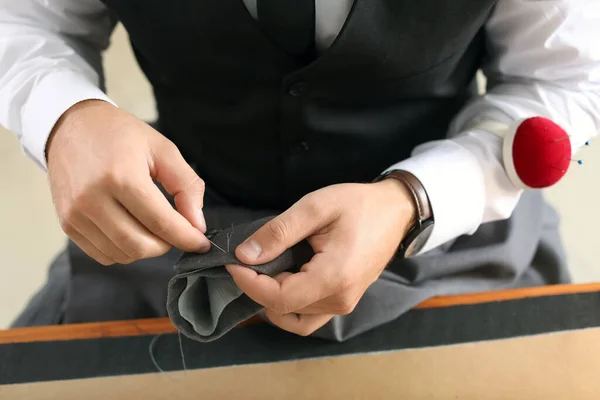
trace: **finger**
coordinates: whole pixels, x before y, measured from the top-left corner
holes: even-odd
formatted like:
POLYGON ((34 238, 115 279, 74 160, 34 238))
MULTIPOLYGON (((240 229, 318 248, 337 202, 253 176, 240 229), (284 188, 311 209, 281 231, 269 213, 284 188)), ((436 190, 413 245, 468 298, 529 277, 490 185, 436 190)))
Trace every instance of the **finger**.
MULTIPOLYGON (((319 301, 307 307, 294 311, 295 314, 313 314, 311 315, 320 314, 326 314, 330 311, 327 306, 328 300, 332 299, 336 296, 333 295, 319 301)), ((281 285, 283 281, 288 277, 293 274, 289 272, 283 272, 273 277, 274 281, 275 280, 281 285)))
POLYGON ((333 308, 329 302, 334 296, 331 296, 327 298, 306 307, 299 309, 294 312, 295 314, 306 315, 314 315, 327 314, 342 315, 338 312, 334 312, 333 308))
POLYGON ((332 258, 329 254, 317 253, 309 263, 302 267, 300 272, 286 276, 279 282, 275 279, 267 275, 259 274, 250 268, 234 265, 227 265, 227 269, 240 289, 253 300, 267 308, 282 314, 287 314, 306 307, 338 292, 338 279, 332 258))
POLYGON ((265 263, 271 261, 280 255, 286 250, 326 226, 331 222, 321 207, 317 205, 312 196, 306 196, 282 214, 269 221, 236 249, 236 255, 241 262, 252 265, 265 263))
POLYGON ((115 261, 106 255, 91 243, 91 242, 78 232, 70 232, 69 236, 74 243, 84 252, 90 257, 105 266, 109 266, 115 264, 115 261))
POLYGON ((170 250, 172 246, 158 237, 151 233, 124 209, 115 199, 107 197, 102 197, 96 204, 88 215, 91 221, 121 250, 132 260, 136 260, 161 256, 170 250))
POLYGON ((265 315, 273 324, 286 331, 297 334, 297 335, 306 336, 310 335, 323 326, 332 319, 335 315, 300 315, 294 314, 280 315, 270 310, 265 310, 265 315))
POLYGON ((354 311, 354 309, 362 296, 358 295, 359 291, 354 288, 347 288, 344 292, 335 294, 306 307, 295 311, 296 314, 304 314, 311 315, 322 314, 345 315, 349 314, 354 311))
POLYGON ((131 215, 136 219, 149 231, 169 244, 182 250, 193 252, 200 251, 207 251, 210 247, 210 243, 203 233, 195 227, 170 205, 167 199, 149 176, 136 178, 137 185, 124 185, 114 192, 116 198, 131 215))
POLYGON ((202 210, 205 187, 204 183, 183 157, 175 145, 170 142, 165 142, 166 144, 160 146, 154 153, 153 175, 174 198, 177 209, 195 228, 205 233, 207 228, 204 215, 202 210))
POLYGON ((274 281, 275 280, 281 285, 283 281, 284 280, 288 277, 292 275, 294 275, 290 272, 283 272, 273 277, 274 281))
POLYGON ((85 237, 90 242, 99 250, 108 257, 118 263, 122 264, 126 264, 133 261, 100 230, 93 222, 82 214, 76 212, 71 221, 71 223, 81 236, 85 237))

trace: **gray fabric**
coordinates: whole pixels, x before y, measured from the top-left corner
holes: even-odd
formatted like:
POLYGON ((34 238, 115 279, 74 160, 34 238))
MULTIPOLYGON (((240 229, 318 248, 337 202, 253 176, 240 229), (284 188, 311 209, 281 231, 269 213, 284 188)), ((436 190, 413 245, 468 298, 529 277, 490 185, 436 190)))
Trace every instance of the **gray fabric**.
POLYGON ((185 289, 181 294, 178 303, 178 309, 182 317, 191 324, 194 330, 201 336, 210 336, 215 332, 219 318, 227 306, 240 297, 244 293, 235 283, 231 277, 221 277, 209 279, 205 279, 199 276, 188 276, 185 289), (197 307, 197 304, 201 304, 208 301, 209 307, 197 307))
MULTIPOLYGON (((252 222, 231 227, 208 236, 214 244, 209 252, 205 254, 185 253, 175 265, 176 274, 169 284, 167 304, 167 310, 171 319, 177 328, 187 336, 199 341, 211 341, 219 338, 240 323, 257 314, 263 308, 241 292, 225 268, 226 264, 243 264, 235 256, 235 248, 273 217, 266 217, 252 222)), ((307 242, 301 242, 271 262, 256 266, 247 266, 258 272, 271 276, 286 271, 297 271, 305 263, 309 261, 314 253, 307 242)))
MULTIPOLYGON (((394 260, 380 278, 367 291, 352 314, 337 317, 313 335, 319 337, 341 341, 348 339, 396 318, 415 305, 431 296, 493 290, 514 287, 568 283, 569 277, 558 231, 558 215, 543 200, 541 192, 525 192, 510 220, 484 224, 473 236, 465 236, 421 256, 405 260, 394 260)), ((207 256, 186 254, 181 259, 175 272, 172 268, 181 252, 174 251, 160 258, 139 261, 129 266, 104 267, 92 260, 70 242, 68 250, 56 259, 51 269, 48 283, 32 300, 14 326, 25 326, 167 316, 165 304, 174 311, 171 317, 176 326, 189 336, 204 341, 207 337, 195 333, 194 327, 179 313, 177 291, 181 294, 187 286, 187 275, 194 276, 198 269, 205 268, 207 275, 227 278, 226 270, 219 266, 231 262, 239 263, 232 253, 236 246, 259 225, 262 217, 274 213, 226 206, 210 201, 205 209, 208 227, 235 227, 227 254, 213 250, 207 256), (259 221, 244 228, 239 227, 253 220, 259 221), (166 289, 168 285, 171 296, 167 300, 166 289)), ((211 339, 223 334, 237 321, 241 321, 255 314, 260 307, 243 295, 224 306, 217 303, 216 309, 222 308, 220 321, 226 321, 228 326, 216 324, 211 339)), ((303 262, 283 257, 277 267, 266 272, 273 274, 290 266, 294 268, 303 262)), ((223 231, 210 239, 227 251, 227 231, 223 231)), ((188 308, 197 312, 211 310, 208 302, 200 308, 188 308)), ((216 292, 212 289, 205 295, 211 302, 216 292)))
MULTIPOLYGON (((476 234, 458 239, 424 255, 410 259, 394 259, 381 276, 367 291, 353 313, 335 318, 314 335, 329 339, 345 340, 396 318, 424 300, 434 296, 494 290, 518 286, 542 285, 570 281, 558 233, 558 215, 544 202, 540 192, 527 192, 523 196, 510 220, 482 225, 476 234)), ((216 340, 239 323, 260 312, 261 307, 231 287, 232 282, 222 264, 239 263, 234 256, 235 247, 266 222, 268 218, 222 231, 212 239, 217 245, 228 252, 222 252, 215 246, 207 255, 185 254, 176 266, 177 274, 170 283, 168 306, 169 314, 176 326, 186 335, 200 341, 216 340), (187 286, 189 277, 197 277, 194 290, 187 286), (182 292, 194 300, 181 299, 182 292)), ((284 271, 294 271, 309 259, 312 251, 304 241, 300 248, 296 247, 273 262, 253 269, 271 276, 284 271)))
POLYGON ((31 299, 28 305, 15 320, 11 325, 12 328, 53 325, 61 323, 67 299, 67 289, 70 278, 70 270, 67 252, 61 252, 55 259, 51 265, 48 275, 48 281, 31 299))

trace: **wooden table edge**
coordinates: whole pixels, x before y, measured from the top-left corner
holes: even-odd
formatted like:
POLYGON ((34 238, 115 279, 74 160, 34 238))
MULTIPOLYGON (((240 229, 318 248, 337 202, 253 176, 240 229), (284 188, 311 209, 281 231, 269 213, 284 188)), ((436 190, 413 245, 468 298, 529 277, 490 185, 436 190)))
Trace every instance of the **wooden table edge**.
MULTIPOLYGON (((5 330, 0 330, 0 344, 87 339, 176 333, 177 331, 168 318, 156 318, 154 319, 145 319, 62 325, 11 329, 5 330)), ((588 283, 586 284, 571 284, 524 288, 449 296, 434 297, 415 307, 420 309, 427 308, 434 308, 494 302, 536 297, 570 294, 596 292, 600 291, 600 283, 588 283)), ((255 318, 240 325, 247 325, 260 322, 255 318)))

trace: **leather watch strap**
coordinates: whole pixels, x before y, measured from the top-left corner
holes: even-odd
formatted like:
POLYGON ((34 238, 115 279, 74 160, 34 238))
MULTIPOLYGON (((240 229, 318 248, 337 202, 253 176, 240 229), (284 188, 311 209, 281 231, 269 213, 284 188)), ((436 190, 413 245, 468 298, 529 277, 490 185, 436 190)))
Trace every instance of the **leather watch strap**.
POLYGON ((384 180, 382 179, 392 178, 404 183, 411 193, 412 196, 415 203, 417 214, 417 224, 421 224, 422 222, 432 218, 432 211, 427 193, 420 181, 410 172, 402 170, 393 170, 382 175, 378 180, 384 180))
POLYGON ((434 224, 433 212, 425 189, 417 177, 408 171, 400 170, 391 170, 378 177, 375 181, 380 181, 386 179, 394 179, 402 183, 410 191, 416 210, 416 221, 408 230, 398 249, 398 255, 402 257, 410 257, 418 253, 422 250, 431 234, 434 224))

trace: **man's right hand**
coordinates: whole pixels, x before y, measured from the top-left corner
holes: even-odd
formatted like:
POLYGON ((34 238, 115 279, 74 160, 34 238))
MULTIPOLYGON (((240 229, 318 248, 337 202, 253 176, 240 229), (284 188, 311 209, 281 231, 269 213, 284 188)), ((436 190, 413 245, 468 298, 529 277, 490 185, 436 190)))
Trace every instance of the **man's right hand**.
POLYGON ((127 264, 140 259, 160 256, 174 247, 187 251, 203 252, 210 248, 210 243, 205 236, 206 224, 202 211, 204 191, 204 183, 186 162, 174 144, 144 122, 106 102, 91 100, 76 104, 63 115, 56 125, 47 144, 48 172, 53 199, 63 231, 87 254, 104 265, 127 264), (158 180, 168 192, 175 197, 176 211, 153 181, 158 180))

